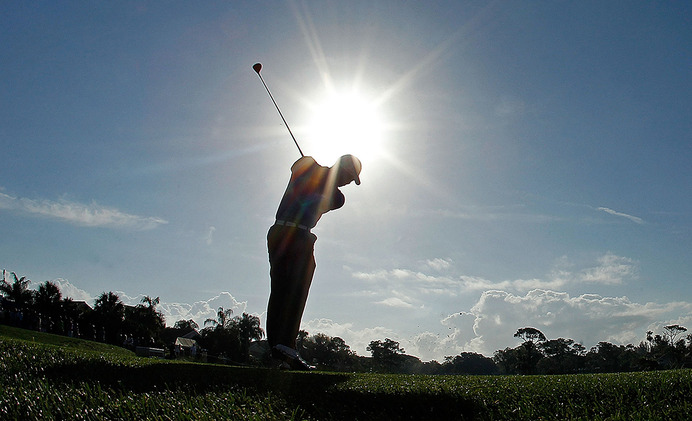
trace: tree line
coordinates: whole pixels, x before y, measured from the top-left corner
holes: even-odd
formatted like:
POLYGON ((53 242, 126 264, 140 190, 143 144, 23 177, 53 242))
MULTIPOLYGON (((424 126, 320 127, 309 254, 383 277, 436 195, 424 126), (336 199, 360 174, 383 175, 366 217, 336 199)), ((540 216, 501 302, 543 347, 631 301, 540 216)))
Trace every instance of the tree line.
MULTIPOLYGON (((215 317, 206 319, 202 328, 193 320, 179 320, 171 327, 166 326, 165 318, 157 308, 160 299, 146 296, 136 306, 126 306, 114 292, 105 292, 96 298, 92 307, 85 303, 62 297, 60 289, 54 282, 46 281, 33 290, 29 288, 30 280, 11 273, 11 283, 3 270, 0 306, 0 323, 51 333, 98 341, 131 348, 148 347, 164 349, 168 357, 183 357, 206 361, 269 366, 273 364, 258 317, 250 314, 234 315, 231 309, 219 308, 215 317), (176 338, 187 337, 194 341, 192 352, 178 353, 176 338)), ((367 348, 371 357, 358 356, 341 338, 318 333, 313 335, 301 330, 298 337, 297 347, 303 358, 320 369, 336 371, 424 374, 461 374, 478 375, 501 374, 560 374, 633 371, 692 367, 692 337, 682 325, 667 325, 661 334, 647 331, 646 339, 636 345, 615 345, 608 342, 600 342, 589 350, 572 339, 547 339, 540 330, 530 327, 519 328, 513 336, 522 342, 518 346, 496 351, 492 358, 470 352, 445 357, 443 362, 434 361, 424 362, 412 355, 407 355, 399 343, 389 338, 371 341, 367 348)))
POLYGON ((54 282, 46 281, 35 290, 30 289, 30 280, 11 272, 11 282, 7 281, 7 275, 4 271, 0 289, 2 296, 0 303, 0 323, 50 333, 97 341, 134 349, 138 347, 161 349, 170 356, 176 356, 174 346, 177 338, 191 333, 199 354, 193 350, 191 357, 208 359, 212 361, 246 363, 251 363, 250 348, 252 342, 260 340, 264 335, 258 317, 244 313, 240 316, 232 316, 232 310, 219 308, 216 318, 206 319, 204 328, 198 331, 199 327, 194 320, 179 320, 171 327, 167 327, 162 313, 156 308, 161 300, 146 295, 136 306, 126 306, 114 292, 104 292, 95 299, 93 308, 86 303, 62 297, 60 289, 54 282))
POLYGON ((646 332, 646 338, 637 345, 617 345, 602 341, 587 351, 584 346, 570 339, 560 338, 548 340, 540 330, 530 327, 519 328, 513 336, 523 341, 516 348, 507 348, 495 352, 493 359, 500 373, 513 374, 559 374, 636 371, 687 368, 692 367, 692 335, 686 334, 687 328, 677 324, 664 326, 662 334, 656 334, 652 331, 646 332))

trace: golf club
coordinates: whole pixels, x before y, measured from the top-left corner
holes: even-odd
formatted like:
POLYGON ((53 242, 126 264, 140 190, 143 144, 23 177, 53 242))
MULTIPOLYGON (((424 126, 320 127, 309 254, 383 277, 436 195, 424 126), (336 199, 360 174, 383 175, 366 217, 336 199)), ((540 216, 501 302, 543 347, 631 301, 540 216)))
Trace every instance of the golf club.
POLYGON ((255 72, 256 72, 270 97, 277 110, 290 134, 302 157, 304 157, 304 155, 284 117, 268 87, 267 86, 260 72, 262 68, 261 63, 255 63, 252 67, 255 72))

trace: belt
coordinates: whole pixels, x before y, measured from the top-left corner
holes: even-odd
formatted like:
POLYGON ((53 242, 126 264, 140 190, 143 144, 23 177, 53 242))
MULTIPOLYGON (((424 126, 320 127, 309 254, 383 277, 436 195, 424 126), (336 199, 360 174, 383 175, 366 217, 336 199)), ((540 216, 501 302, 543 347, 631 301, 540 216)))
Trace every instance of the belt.
POLYGON ((310 228, 304 225, 301 225, 291 222, 279 220, 276 220, 275 225, 278 225, 297 228, 310 232, 310 228))

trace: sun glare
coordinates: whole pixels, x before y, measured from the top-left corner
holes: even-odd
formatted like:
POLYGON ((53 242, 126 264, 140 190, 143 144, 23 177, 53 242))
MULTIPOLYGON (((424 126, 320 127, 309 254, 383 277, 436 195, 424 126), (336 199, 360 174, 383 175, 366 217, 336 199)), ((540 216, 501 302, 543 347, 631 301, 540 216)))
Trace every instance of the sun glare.
POLYGON ((374 101, 355 91, 347 92, 332 92, 313 104, 308 125, 305 129, 306 139, 309 143, 306 153, 316 158, 318 162, 325 161, 324 165, 329 165, 343 154, 352 154, 358 157, 363 161, 371 161, 377 158, 381 153, 381 149, 384 139, 385 125, 374 101))

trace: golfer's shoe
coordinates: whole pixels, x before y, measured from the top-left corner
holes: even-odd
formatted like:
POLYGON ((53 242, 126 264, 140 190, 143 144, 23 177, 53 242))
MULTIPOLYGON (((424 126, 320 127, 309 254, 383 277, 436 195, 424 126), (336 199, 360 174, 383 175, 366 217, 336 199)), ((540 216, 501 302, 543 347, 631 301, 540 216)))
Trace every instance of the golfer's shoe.
POLYGON ((296 370, 308 371, 316 369, 315 367, 310 365, 306 361, 302 359, 297 350, 293 349, 281 344, 277 344, 279 345, 274 346, 272 351, 274 355, 279 355, 284 357, 284 361, 290 365, 291 369, 296 370))

